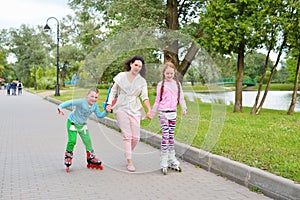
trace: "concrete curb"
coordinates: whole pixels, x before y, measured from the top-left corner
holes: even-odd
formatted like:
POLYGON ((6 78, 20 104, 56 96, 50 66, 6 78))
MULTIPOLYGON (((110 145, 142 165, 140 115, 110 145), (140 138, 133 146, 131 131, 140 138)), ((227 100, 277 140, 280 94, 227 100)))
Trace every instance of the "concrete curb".
MULTIPOLYGON (((300 200, 300 184, 297 184, 290 180, 270 173, 226 158, 221 156, 212 154, 203 150, 195 148, 179 142, 175 143, 176 154, 185 161, 201 167, 212 173, 219 174, 239 184, 255 190, 257 189, 267 196, 275 199, 282 200, 300 200)), ((160 148, 161 139, 159 135, 142 129, 141 132, 141 141, 146 143, 157 148, 160 148)), ((94 115, 91 119, 99 122, 105 125, 113 128, 119 131, 119 127, 116 120, 112 119, 106 117, 102 119, 97 119, 94 115)), ((53 103, 57 104, 61 103, 61 101, 48 97, 45 97, 45 99, 53 103)))
MULTIPOLYGON (((229 159, 221 156, 212 154, 203 150, 195 148, 179 142, 176 142, 175 146, 177 155, 181 155, 180 157, 184 160, 195 165, 198 165, 207 170, 213 173, 221 175, 241 185, 243 185, 251 189, 258 189, 267 196, 276 199, 288 200, 289 199, 296 200, 300 200, 300 184, 297 184, 290 180, 270 173, 229 159)), ((156 134, 145 130, 141 130, 141 140, 155 147, 160 148, 160 136, 156 134)))

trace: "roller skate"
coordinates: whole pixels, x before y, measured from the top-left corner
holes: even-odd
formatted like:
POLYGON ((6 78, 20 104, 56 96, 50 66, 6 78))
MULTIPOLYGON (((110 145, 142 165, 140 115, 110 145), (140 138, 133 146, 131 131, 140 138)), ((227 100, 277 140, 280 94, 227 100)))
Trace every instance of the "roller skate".
POLYGON ((87 155, 87 168, 98 169, 103 170, 103 166, 100 164, 102 164, 101 160, 97 159, 95 154, 93 150, 90 153, 88 150, 87 155))
POLYGON ((168 167, 168 155, 166 154, 162 154, 160 160, 161 172, 162 170, 163 175, 167 175, 168 167))
POLYGON ((71 165, 72 164, 73 152, 70 152, 66 151, 65 154, 65 158, 66 172, 69 172, 69 168, 71 165))
POLYGON ((180 163, 175 156, 175 151, 171 151, 170 153, 169 151, 168 160, 168 168, 169 168, 176 171, 181 172, 182 172, 182 170, 180 166, 179 167, 180 163))

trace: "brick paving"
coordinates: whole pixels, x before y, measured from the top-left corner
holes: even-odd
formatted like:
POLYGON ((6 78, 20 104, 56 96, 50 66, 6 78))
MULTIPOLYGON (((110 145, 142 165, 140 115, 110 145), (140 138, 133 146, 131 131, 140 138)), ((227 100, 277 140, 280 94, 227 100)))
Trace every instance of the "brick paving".
POLYGON ((105 170, 86 169, 85 151, 79 136, 74 153, 73 163, 69 173, 66 173, 64 163, 64 154, 67 137, 65 124, 69 111, 63 116, 58 115, 56 111, 56 105, 45 100, 40 96, 24 91, 22 96, 6 96, 5 90, 0 90, 0 199, 71 199, 103 199, 107 200, 124 199, 141 199, 146 200, 150 199, 177 200, 185 199, 218 200, 265 200, 269 198, 251 191, 245 187, 185 162, 181 160, 183 172, 171 171, 164 177, 159 169, 159 150, 141 142, 140 142, 133 156, 137 170, 134 174, 126 171, 122 147, 122 141, 120 133, 92 120, 87 121, 90 130, 94 148, 97 156, 103 160, 105 170))

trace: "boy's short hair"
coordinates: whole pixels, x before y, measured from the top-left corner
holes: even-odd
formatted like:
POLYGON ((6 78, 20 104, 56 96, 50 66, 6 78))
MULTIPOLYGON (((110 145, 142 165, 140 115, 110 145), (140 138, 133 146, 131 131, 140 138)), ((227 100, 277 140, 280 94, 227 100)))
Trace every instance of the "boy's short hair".
POLYGON ((96 88, 93 88, 89 89, 89 90, 87 94, 90 94, 92 91, 98 94, 99 94, 99 90, 96 88))

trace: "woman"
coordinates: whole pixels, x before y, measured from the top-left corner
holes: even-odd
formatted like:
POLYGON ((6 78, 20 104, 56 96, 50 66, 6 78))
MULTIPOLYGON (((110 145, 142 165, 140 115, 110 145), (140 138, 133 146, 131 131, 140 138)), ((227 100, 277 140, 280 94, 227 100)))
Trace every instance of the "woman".
POLYGON ((120 73, 114 77, 114 83, 111 89, 108 99, 106 109, 107 112, 111 112, 112 108, 116 116, 123 136, 124 149, 127 167, 127 170, 131 172, 136 171, 132 161, 132 152, 135 148, 140 138, 140 120, 146 117, 151 119, 151 108, 149 100, 148 95, 147 83, 144 77, 145 75, 145 66, 143 58, 140 56, 135 56, 125 61, 126 71, 120 73), (147 114, 146 114, 140 101, 139 96, 142 100, 147 109, 147 114), (116 104, 111 107, 113 99, 117 96, 118 98, 116 104))

